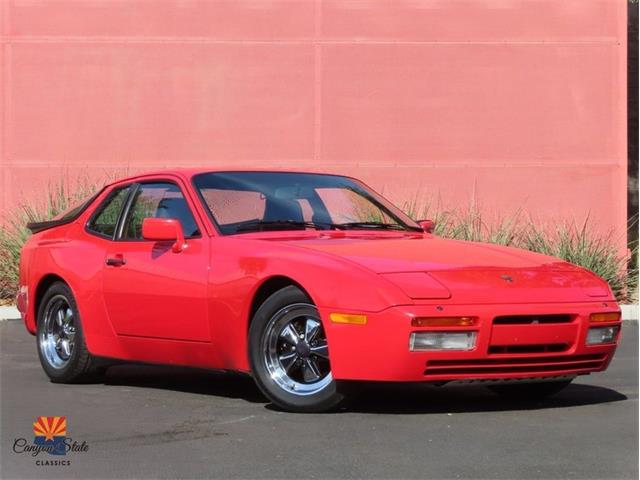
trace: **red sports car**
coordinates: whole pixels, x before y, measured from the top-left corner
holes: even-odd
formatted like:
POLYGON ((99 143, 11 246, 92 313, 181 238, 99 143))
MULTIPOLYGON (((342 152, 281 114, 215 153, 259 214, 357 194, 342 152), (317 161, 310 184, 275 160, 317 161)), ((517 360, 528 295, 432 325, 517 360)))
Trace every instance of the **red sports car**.
POLYGON ((607 283, 588 271, 555 258, 507 247, 438 238, 430 233, 432 223, 414 221, 357 179, 337 175, 265 171, 168 171, 129 178, 107 186, 89 200, 52 221, 29 225, 33 233, 22 251, 17 302, 28 331, 36 336, 41 364, 52 382, 74 382, 105 367, 105 358, 250 372, 263 393, 275 404, 290 411, 323 411, 334 407, 344 398, 344 381, 434 382, 483 381, 500 394, 528 397, 550 395, 567 385, 575 376, 606 369, 616 349, 621 325, 619 308, 607 283))

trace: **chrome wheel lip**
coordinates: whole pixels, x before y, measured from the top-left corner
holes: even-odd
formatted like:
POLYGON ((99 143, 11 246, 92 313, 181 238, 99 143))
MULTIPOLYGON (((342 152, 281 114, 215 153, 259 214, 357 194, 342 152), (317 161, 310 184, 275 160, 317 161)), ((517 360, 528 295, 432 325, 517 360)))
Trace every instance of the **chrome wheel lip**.
MULTIPOLYGON (((276 312, 268 322, 262 341, 263 360, 269 377, 279 388, 288 393, 298 396, 307 396, 317 394, 326 388, 333 380, 330 368, 325 372, 318 368, 314 371, 322 374, 317 381, 307 382, 301 382, 291 377, 281 362, 281 358, 291 355, 297 355, 294 348, 290 354, 282 354, 279 349, 283 337, 291 337, 293 333, 284 333, 293 322, 304 319, 306 328, 307 323, 316 322, 319 328, 316 329, 316 334, 323 334, 321 321, 317 310, 313 305, 304 303, 296 303, 285 307, 276 312)), ((319 347, 310 347, 305 341, 303 359, 299 354, 296 358, 305 364, 305 368, 314 369, 309 358, 314 349, 319 350, 319 347)), ((328 357, 328 349, 326 345, 326 339, 322 339, 324 343, 323 352, 323 359, 328 357)), ((313 363, 318 367, 317 362, 313 363)))
POLYGON ((47 302, 42 320, 42 325, 38 334, 40 351, 43 358, 49 366, 55 369, 63 369, 68 365, 72 357, 74 351, 76 330, 74 313, 66 297, 60 294, 54 296, 47 302))

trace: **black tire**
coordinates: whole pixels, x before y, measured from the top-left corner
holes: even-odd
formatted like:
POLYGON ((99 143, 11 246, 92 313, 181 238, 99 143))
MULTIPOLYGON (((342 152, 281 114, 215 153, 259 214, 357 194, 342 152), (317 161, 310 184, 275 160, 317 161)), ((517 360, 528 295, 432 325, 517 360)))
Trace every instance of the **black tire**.
POLYGON ((49 287, 39 305, 37 316, 37 329, 36 334, 38 355, 43 369, 53 383, 79 383, 94 380, 100 373, 104 371, 104 367, 95 365, 95 359, 90 355, 85 343, 80 316, 74 296, 68 285, 62 282, 56 282, 49 287), (46 315, 54 315, 50 312, 55 308, 64 308, 72 312, 72 326, 74 330, 72 345, 70 353, 64 360, 60 357, 61 353, 55 354, 57 349, 52 347, 53 341, 48 341, 47 330, 46 315))
POLYGON ((572 380, 563 380, 559 381, 552 381, 525 383, 521 383, 488 386, 490 390, 499 395, 511 400, 526 401, 540 400, 555 394, 559 392, 568 386, 572 380))
MULTIPOLYGON (((313 382, 308 383, 311 389, 310 393, 294 393, 278 383, 268 371, 274 368, 274 361, 268 359, 269 343, 270 338, 280 339, 275 322, 282 316, 281 312, 291 309, 299 309, 300 314, 298 318, 295 312, 289 315, 293 318, 313 319, 314 311, 317 316, 317 322, 321 324, 317 310, 305 293, 295 286, 288 286, 274 293, 259 307, 252 320, 249 332, 249 339, 248 343, 250 364, 256 384, 265 396, 281 409, 292 412, 324 412, 336 408, 345 397, 339 390, 337 381, 330 376, 330 365, 324 364, 325 375, 318 380, 316 385, 321 385, 319 391, 313 392, 313 382), (325 373, 328 367, 329 373, 325 373)), ((305 359, 299 359, 295 362, 304 363, 305 359)), ((306 352, 307 358, 311 358, 312 354, 306 352)), ((285 368, 282 372, 289 372, 285 368)), ((324 360, 318 357, 317 361, 324 360)))

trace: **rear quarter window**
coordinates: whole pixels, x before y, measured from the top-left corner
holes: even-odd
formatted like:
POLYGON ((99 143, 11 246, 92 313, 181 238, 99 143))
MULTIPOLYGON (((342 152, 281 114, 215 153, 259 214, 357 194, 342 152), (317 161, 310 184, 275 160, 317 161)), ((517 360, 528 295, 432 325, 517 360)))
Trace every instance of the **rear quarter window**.
POLYGON ((92 232, 104 237, 113 238, 120 213, 130 191, 130 186, 126 186, 112 191, 106 199, 99 206, 87 225, 87 229, 92 232))
POLYGON ((62 213, 56 216, 54 219, 64 222, 73 220, 79 216, 97 197, 104 189, 101 189, 93 194, 89 197, 83 200, 78 202, 62 213))

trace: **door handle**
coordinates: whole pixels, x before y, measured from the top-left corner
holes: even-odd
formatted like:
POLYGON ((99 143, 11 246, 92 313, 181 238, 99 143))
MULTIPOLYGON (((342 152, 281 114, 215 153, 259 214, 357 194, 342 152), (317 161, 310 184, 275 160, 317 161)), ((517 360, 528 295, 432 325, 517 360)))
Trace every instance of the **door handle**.
POLYGON ((112 257, 107 257, 106 261, 106 265, 109 266, 122 266, 126 264, 126 260, 124 258, 121 254, 117 254, 116 256, 112 257))

